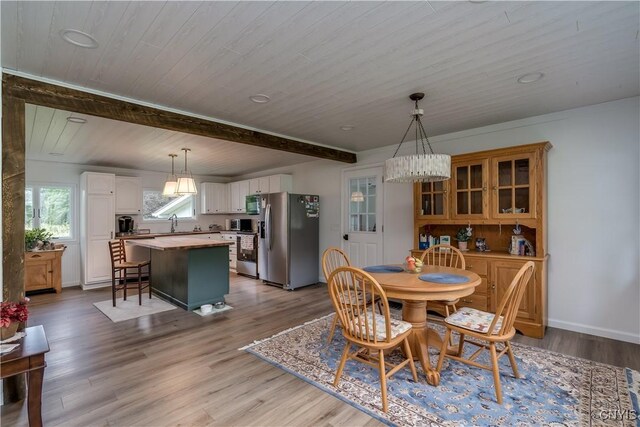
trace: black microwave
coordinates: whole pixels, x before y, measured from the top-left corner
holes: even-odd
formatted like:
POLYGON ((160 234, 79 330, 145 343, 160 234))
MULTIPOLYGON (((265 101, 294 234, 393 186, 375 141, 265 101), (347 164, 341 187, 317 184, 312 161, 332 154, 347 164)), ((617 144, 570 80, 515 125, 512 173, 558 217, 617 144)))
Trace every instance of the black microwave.
POLYGON ((246 202, 245 204, 246 214, 251 215, 259 215, 260 213, 260 202, 261 198, 260 195, 248 195, 250 196, 246 196, 246 202))

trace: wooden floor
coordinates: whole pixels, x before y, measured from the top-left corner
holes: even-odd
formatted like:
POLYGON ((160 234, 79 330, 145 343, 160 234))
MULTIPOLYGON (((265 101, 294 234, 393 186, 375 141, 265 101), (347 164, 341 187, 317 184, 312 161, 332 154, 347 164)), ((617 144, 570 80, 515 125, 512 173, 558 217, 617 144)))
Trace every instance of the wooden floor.
MULTIPOLYGON (((329 313, 331 309, 325 286, 317 285, 290 292, 232 274, 231 292, 226 301, 235 309, 216 316, 203 317, 178 309, 116 324, 96 309, 91 303, 110 299, 110 289, 83 291, 78 288, 67 288, 61 293, 32 296, 30 325, 43 324, 52 349, 47 358, 43 395, 43 420, 45 425, 109 426, 222 425, 248 426, 253 425, 381 425, 377 421, 313 386, 238 349, 255 340, 268 337, 282 330, 329 313)), ((516 341, 610 364, 640 369, 639 346, 550 328, 543 341, 517 336, 516 341)), ((1 407, 2 425, 27 426, 26 403, 20 402, 1 407)))

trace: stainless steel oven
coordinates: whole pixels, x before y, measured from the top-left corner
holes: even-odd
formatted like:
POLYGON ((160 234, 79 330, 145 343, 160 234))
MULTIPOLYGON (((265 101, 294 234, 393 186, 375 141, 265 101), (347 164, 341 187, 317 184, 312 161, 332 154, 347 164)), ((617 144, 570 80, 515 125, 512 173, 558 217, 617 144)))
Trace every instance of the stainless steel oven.
POLYGON ((258 270, 258 235, 255 233, 247 233, 239 232, 237 235, 237 262, 236 269, 237 273, 254 278, 258 278, 259 273, 258 270))

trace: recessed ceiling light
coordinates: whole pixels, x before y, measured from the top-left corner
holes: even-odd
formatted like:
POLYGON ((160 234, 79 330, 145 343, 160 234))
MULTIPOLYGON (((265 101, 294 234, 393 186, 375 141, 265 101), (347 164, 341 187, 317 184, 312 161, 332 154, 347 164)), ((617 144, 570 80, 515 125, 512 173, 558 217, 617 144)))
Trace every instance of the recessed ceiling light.
POLYGON ((54 156, 63 156, 63 153, 51 152, 50 151, 49 155, 54 156))
POLYGON ((266 103, 270 101, 270 97, 266 95, 262 94, 257 94, 249 97, 250 100, 255 103, 262 104, 266 103))
POLYGON ((532 72, 534 73, 529 73, 522 75, 517 78, 517 82, 522 84, 526 84, 536 82, 540 80, 544 77, 544 74, 540 72, 532 72))
POLYGON ((339 128, 343 131, 350 131, 354 129, 356 127, 352 125, 344 125, 339 128))
POLYGON ((67 121, 73 123, 83 124, 87 122, 87 120, 80 117, 70 116, 66 118, 67 121))
POLYGON ((98 47, 98 43, 95 38, 91 35, 87 33, 78 30, 72 29, 62 29, 59 33, 62 38, 67 42, 78 47, 94 49, 98 47))

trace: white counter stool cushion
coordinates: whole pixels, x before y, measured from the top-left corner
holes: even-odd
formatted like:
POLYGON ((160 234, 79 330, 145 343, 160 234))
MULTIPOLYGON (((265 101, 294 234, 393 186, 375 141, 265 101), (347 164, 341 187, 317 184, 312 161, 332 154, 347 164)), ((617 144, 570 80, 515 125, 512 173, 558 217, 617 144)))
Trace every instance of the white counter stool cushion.
MULTIPOLYGON (((374 329, 376 338, 381 341, 386 340, 386 321, 384 316, 368 310, 366 316, 360 316, 356 317, 356 324, 352 326, 353 332, 359 337, 361 328, 366 331, 366 335, 370 336, 374 335, 374 329)), ((391 339, 411 329, 412 325, 410 323, 390 318, 391 328, 391 339)))
MULTIPOLYGON (((457 326, 466 329, 482 333, 486 333, 495 316, 494 314, 468 307, 463 307, 444 320, 446 324, 457 326)), ((501 316, 496 323, 493 334, 499 333, 504 318, 501 316)))
POLYGON ((503 295, 494 315, 469 308, 463 308, 445 319, 444 324, 447 329, 440 352, 437 368, 438 373, 442 369, 444 358, 449 358, 476 367, 492 371, 496 396, 498 404, 502 404, 502 396, 498 359, 507 353, 515 377, 520 378, 510 341, 515 333, 514 324, 518 311, 519 306, 527 286, 531 279, 536 265, 531 261, 527 261, 520 269, 503 295), (453 331, 460 334, 458 349, 455 354, 448 353, 448 345, 453 331), (490 366, 484 365, 475 360, 486 350, 490 352, 490 366), (479 347, 476 351, 466 358, 463 351, 465 343, 479 347), (498 342, 503 344, 501 350, 497 346, 498 342), (469 341, 466 336, 474 339, 469 341))
POLYGON ((336 317, 339 317, 346 343, 336 373, 333 385, 337 388, 347 359, 353 359, 377 368, 380 374, 382 408, 385 413, 388 409, 386 380, 409 363, 414 381, 418 381, 410 346, 408 340, 412 327, 410 323, 392 320, 390 314, 388 301, 383 289, 373 277, 362 270, 353 267, 343 266, 336 269, 329 275, 328 282, 329 294, 336 313, 336 317), (385 363, 385 351, 392 350, 401 345, 403 346, 404 354, 406 358, 396 365, 385 363), (357 289, 360 293, 360 302, 356 304, 348 298, 352 295, 354 282, 358 284, 357 289), (366 301, 379 301, 381 314, 375 313, 374 308, 366 301), (351 345, 357 346, 356 351, 351 352, 351 345))

